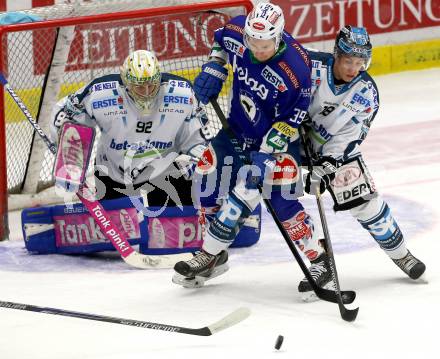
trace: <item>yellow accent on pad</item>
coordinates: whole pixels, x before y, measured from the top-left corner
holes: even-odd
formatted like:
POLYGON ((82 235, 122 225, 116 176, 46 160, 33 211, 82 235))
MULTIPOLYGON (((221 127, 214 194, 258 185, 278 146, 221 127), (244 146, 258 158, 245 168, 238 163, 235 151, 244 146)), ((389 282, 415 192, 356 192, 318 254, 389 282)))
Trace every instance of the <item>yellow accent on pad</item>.
POLYGON ((297 133, 297 129, 294 128, 287 124, 283 122, 275 122, 272 127, 283 134, 287 137, 293 137, 297 133))

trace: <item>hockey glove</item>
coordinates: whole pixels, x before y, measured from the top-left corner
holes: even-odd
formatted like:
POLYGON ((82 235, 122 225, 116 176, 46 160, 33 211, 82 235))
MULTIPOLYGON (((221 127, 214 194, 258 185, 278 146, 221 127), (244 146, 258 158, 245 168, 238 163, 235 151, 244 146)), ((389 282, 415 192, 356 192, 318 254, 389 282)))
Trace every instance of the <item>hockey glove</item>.
POLYGON ((330 186, 331 181, 335 178, 335 174, 337 170, 338 164, 336 160, 330 157, 321 157, 316 163, 313 167, 313 170, 306 175, 305 182, 304 190, 308 193, 314 195, 320 194, 324 193, 326 189, 330 186))
POLYGON ((287 151, 288 144, 298 136, 298 131, 294 128, 287 124, 283 122, 275 122, 263 138, 262 143, 260 147, 260 151, 267 153, 282 153, 287 151))
POLYGON ((67 97, 67 100, 65 104, 64 111, 68 116, 72 118, 81 114, 84 113, 85 109, 83 104, 80 101, 77 95, 73 94, 72 94, 67 97))
POLYGON ((275 169, 276 162, 275 158, 270 154, 262 152, 252 151, 250 155, 252 169, 247 173, 246 184, 246 188, 251 189, 251 190, 256 189, 263 184, 264 179, 267 174, 273 171, 274 167, 275 169))
POLYGON ((219 63, 214 61, 212 61, 207 63, 202 66, 202 70, 199 75, 195 78, 194 83, 194 91, 197 98, 200 101, 204 104, 207 104, 211 98, 217 98, 228 75, 228 70, 219 63))
POLYGON ((198 144, 191 148, 186 154, 182 154, 177 157, 174 161, 176 165, 180 172, 186 180, 191 180, 193 176, 198 163, 207 147, 205 144, 198 144))

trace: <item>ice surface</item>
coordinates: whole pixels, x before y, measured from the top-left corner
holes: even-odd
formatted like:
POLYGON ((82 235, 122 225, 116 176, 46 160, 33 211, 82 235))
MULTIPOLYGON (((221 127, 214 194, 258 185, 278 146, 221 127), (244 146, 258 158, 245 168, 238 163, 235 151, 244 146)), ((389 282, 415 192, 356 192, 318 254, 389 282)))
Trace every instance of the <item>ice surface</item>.
MULTIPOLYGON (((440 68, 377 77, 382 106, 363 148, 365 158, 373 174, 377 186, 390 205, 408 241, 408 248, 428 266, 423 281, 414 282, 407 278, 376 245, 366 232, 347 214, 332 214, 329 196, 324 197, 328 215, 328 221, 342 287, 357 291, 356 306, 360 307, 358 318, 353 324, 340 319, 337 305, 325 302, 303 303, 295 288, 303 275, 268 214, 264 213, 262 239, 252 248, 231 250, 230 271, 198 290, 183 289, 171 283, 172 270, 143 271, 129 268, 118 256, 31 256, 26 253, 19 227, 19 213, 11 213, 12 241, 0 243, 0 300, 26 303, 72 310, 197 328, 210 324, 240 306, 250 307, 252 314, 247 320, 211 337, 199 337, 0 308, 0 359, 62 359, 221 358, 437 358, 437 330, 440 319, 439 201, 440 165, 440 68), (281 351, 274 351, 275 340, 281 333, 285 338, 281 351)), ((311 212, 317 213, 313 196, 302 201, 311 212)))

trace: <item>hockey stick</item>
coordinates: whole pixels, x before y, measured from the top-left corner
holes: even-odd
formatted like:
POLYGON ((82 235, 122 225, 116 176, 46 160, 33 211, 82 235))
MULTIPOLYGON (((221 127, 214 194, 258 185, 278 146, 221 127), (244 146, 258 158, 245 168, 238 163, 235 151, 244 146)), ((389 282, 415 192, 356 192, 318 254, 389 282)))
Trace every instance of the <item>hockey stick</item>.
POLYGON ((200 336, 210 336, 239 323, 245 319, 250 315, 250 309, 242 307, 232 312, 221 319, 207 326, 200 328, 190 328, 159 323, 129 319, 93 314, 79 312, 48 307, 42 307, 34 305, 4 301, 0 301, 0 307, 11 309, 56 315, 96 321, 112 323, 143 328, 148 329, 165 331, 175 333, 186 334, 200 336))
MULTIPOLYGON (((297 249, 277 216, 273 207, 268 199, 262 196, 264 202, 267 208, 273 217, 274 221, 295 258, 297 261, 302 271, 312 287, 315 293, 319 298, 329 302, 337 303, 338 299, 336 294, 334 291, 322 288, 317 286, 307 267, 299 254, 297 249)), ((224 114, 216 99, 211 99, 210 102, 221 122, 223 128, 231 140, 235 139, 235 135, 230 129, 224 114)), ((354 301, 356 293, 352 291, 343 291, 341 293, 344 299, 344 302, 348 304, 354 301)), ((259 189, 261 194, 261 186, 259 189)))
MULTIPOLYGON (((93 192, 86 183, 78 190, 77 195, 95 221, 106 236, 111 242, 126 263, 134 267, 142 269, 157 268, 172 268, 178 261, 191 259, 192 255, 188 253, 169 255, 163 255, 149 256, 141 254, 134 250, 126 238, 119 230, 103 207, 94 197, 93 192)), ((32 115, 26 106, 9 84, 1 72, 0 74, 0 82, 4 87, 18 106, 29 122, 37 132, 52 153, 56 155, 56 145, 52 143, 43 130, 34 119, 32 115)))
MULTIPOLYGON (((326 251, 328 255, 334 284, 336 289, 336 297, 340 312, 342 318, 347 321, 353 321, 356 319, 359 309, 358 307, 354 309, 348 309, 344 306, 343 299, 341 294, 340 285, 338 277, 336 265, 328 228, 326 217, 321 198, 321 194, 319 190, 319 183, 316 190, 316 199, 323 231, 326 251)), ((303 126, 300 126, 299 130, 305 153, 307 160, 307 166, 310 173, 313 171, 311 151, 306 140, 306 134, 303 126)))

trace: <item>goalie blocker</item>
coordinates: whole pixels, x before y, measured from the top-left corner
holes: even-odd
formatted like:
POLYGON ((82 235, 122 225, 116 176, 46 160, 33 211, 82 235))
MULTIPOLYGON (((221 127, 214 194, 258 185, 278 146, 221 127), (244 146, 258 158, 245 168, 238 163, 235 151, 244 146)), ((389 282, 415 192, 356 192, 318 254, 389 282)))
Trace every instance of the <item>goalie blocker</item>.
MULTIPOLYGON (((167 207, 162 212, 159 208, 149 207, 150 213, 161 213, 155 217, 146 217, 135 208, 130 198, 120 198, 118 199, 102 201, 101 203, 110 216, 112 221, 126 237, 131 245, 139 245, 139 252, 143 254, 156 255, 172 254, 195 251, 201 247, 202 241, 203 225, 200 225, 196 209, 188 206, 180 208, 174 207, 167 207)), ((83 204, 77 204, 67 206, 61 205, 26 209, 22 211, 22 230, 26 249, 31 253, 40 254, 76 254, 106 251, 114 251, 113 245, 105 236, 83 204)), ((253 245, 259 240, 261 225, 261 207, 259 206, 245 223, 232 247, 244 247, 253 245)))
POLYGON ((76 193, 84 182, 86 173, 91 156, 95 135, 95 130, 94 128, 67 121, 63 124, 60 133, 54 169, 54 174, 56 186, 60 187, 69 192, 76 193))

